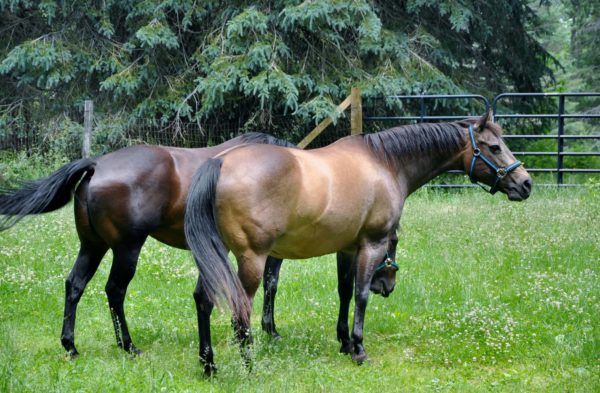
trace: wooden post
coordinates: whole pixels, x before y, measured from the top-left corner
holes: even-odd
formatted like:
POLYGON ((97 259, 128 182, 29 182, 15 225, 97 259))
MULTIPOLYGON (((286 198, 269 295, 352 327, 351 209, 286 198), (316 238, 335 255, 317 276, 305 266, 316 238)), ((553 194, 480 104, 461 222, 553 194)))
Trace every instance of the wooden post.
POLYGON ((93 124, 93 100, 85 100, 84 107, 84 130, 82 148, 82 158, 90 158, 91 143, 91 139, 93 124))
POLYGON ((353 87, 351 91, 352 102, 351 105, 351 135, 360 134, 363 132, 362 111, 362 103, 360 89, 355 87, 353 87))
MULTIPOLYGON (((332 123, 332 117, 327 117, 320 123, 308 134, 307 134, 305 138, 297 144, 298 147, 303 149, 323 131, 328 125, 332 123)), ((348 108, 351 104, 352 96, 348 96, 342 103, 337 106, 336 112, 342 112, 348 108)))
MULTIPOLYGON (((351 135, 362 133, 363 128, 362 113, 362 103, 360 89, 358 88, 352 88, 351 93, 344 101, 337 106, 336 112, 342 112, 351 106, 351 135)), ((304 139, 297 144, 298 147, 303 149, 325 130, 325 128, 333 122, 331 117, 327 117, 313 129, 310 133, 306 135, 304 139)))

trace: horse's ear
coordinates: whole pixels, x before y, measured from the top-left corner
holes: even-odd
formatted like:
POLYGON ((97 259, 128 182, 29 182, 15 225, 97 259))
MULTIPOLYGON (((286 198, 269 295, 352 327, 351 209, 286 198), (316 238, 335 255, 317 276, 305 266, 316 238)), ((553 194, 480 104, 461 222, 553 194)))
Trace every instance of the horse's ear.
POLYGON ((478 119, 475 125, 476 130, 480 132, 484 130, 488 121, 491 121, 493 114, 491 107, 480 119, 478 119))

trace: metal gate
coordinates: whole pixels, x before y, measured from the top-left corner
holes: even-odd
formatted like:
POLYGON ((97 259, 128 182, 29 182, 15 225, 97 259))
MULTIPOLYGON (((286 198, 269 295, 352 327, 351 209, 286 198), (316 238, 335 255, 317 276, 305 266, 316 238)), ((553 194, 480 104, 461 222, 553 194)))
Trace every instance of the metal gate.
POLYGON ((547 139, 556 139, 557 151, 528 151, 512 152, 516 156, 556 156, 556 168, 527 168, 532 173, 539 172, 556 173, 556 185, 564 185, 564 173, 600 173, 600 168, 564 168, 564 156, 582 156, 587 157, 600 156, 600 152, 594 151, 577 152, 573 151, 565 151, 565 140, 580 140, 585 139, 600 140, 600 127, 592 134, 565 134, 565 119, 600 119, 600 113, 566 113, 566 99, 578 97, 600 97, 600 93, 504 93, 494 97, 492 105, 495 120, 508 119, 552 119, 557 121, 556 134, 530 135, 510 134, 503 136, 507 139, 528 139, 532 140, 547 139), (504 113, 500 110, 502 102, 512 98, 541 98, 546 100, 554 98, 558 98, 556 113, 504 113))

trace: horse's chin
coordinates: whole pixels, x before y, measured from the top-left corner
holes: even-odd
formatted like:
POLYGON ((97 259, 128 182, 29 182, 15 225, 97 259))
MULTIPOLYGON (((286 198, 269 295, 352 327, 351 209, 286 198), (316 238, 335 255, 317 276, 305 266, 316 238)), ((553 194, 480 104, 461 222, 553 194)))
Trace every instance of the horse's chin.
POLYGON ((379 290, 375 290, 371 289, 371 292, 376 295, 379 295, 385 298, 389 297, 389 296, 391 292, 386 292, 379 290))
POLYGON ((517 193, 511 192, 512 193, 507 193, 507 196, 510 201, 515 201, 519 202, 524 200, 524 199, 521 195, 517 193))
POLYGON ((393 287, 392 290, 388 290, 384 288, 383 289, 383 285, 371 285, 370 290, 373 294, 379 295, 385 298, 389 297, 392 292, 393 292, 393 287))
POLYGON ((370 293, 371 291, 372 293, 377 295, 381 295, 381 290, 379 288, 375 288, 371 287, 370 289, 370 293))
POLYGON ((507 196, 510 201, 516 201, 518 202, 526 200, 529 196, 529 193, 524 194, 516 190, 512 189, 506 191, 507 196))

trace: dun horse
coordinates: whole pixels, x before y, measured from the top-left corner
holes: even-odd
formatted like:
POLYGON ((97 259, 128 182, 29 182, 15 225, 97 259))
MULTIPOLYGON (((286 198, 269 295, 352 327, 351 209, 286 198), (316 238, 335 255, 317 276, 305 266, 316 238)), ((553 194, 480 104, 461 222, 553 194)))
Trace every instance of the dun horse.
MULTIPOLYGON (((23 182, 20 189, 0 188, 0 227, 0 231, 8 228, 27 215, 45 213, 61 208, 71 200, 71 192, 75 192, 75 222, 80 242, 79 254, 66 282, 65 306, 61 342, 70 358, 78 354, 74 341, 75 322, 77 305, 88 283, 94 275, 103 257, 110 247, 113 251, 113 261, 106 290, 118 346, 133 354, 140 354, 130 337, 123 306, 127 288, 135 273, 139 254, 148 235, 175 248, 187 248, 183 229, 183 219, 188 187, 193 174, 206 159, 241 144, 260 143, 294 147, 289 143, 261 133, 247 133, 217 146, 197 149, 187 149, 142 145, 123 149, 92 160, 86 159, 78 160, 66 165, 48 177, 31 182, 23 182)), ((275 337, 279 337, 274 323, 274 303, 282 259, 269 258, 264 274, 265 298, 262 325, 265 331, 275 337)), ((396 268, 392 267, 382 270, 373 289, 386 297, 393 288, 396 268)), ((344 270, 345 266, 340 266, 339 277, 350 277, 352 273, 344 270)), ((395 255, 395 242, 390 243, 390 255, 395 255)), ((340 287, 346 293, 348 289, 340 287)))
MULTIPOLYGON (((355 301, 354 321, 351 336, 341 320, 338 326, 338 337, 342 343, 342 352, 350 353, 358 364, 368 358, 363 343, 363 327, 370 286, 392 240, 406 198, 429 180, 450 169, 464 169, 471 179, 491 186, 490 192, 502 191, 511 200, 519 201, 528 198, 532 185, 531 178, 502 141, 501 127, 488 121, 489 113, 480 119, 453 123, 409 125, 371 134, 350 136, 324 148, 306 151, 267 145, 250 145, 236 148, 207 161, 195 175, 189 190, 185 219, 186 238, 198 264, 199 277, 194 296, 197 305, 200 343, 200 358, 207 375, 215 370, 210 331, 210 316, 215 302, 224 299, 232 309, 235 330, 244 356, 248 355, 251 338, 249 325, 252 301, 260 282, 268 254, 278 258, 302 259, 338 252, 338 265, 352 266, 346 270, 354 271, 355 301), (237 275, 228 258, 228 250, 232 251, 237 260, 237 275)), ((348 307, 350 298, 341 297, 345 303, 339 308, 348 307)))

